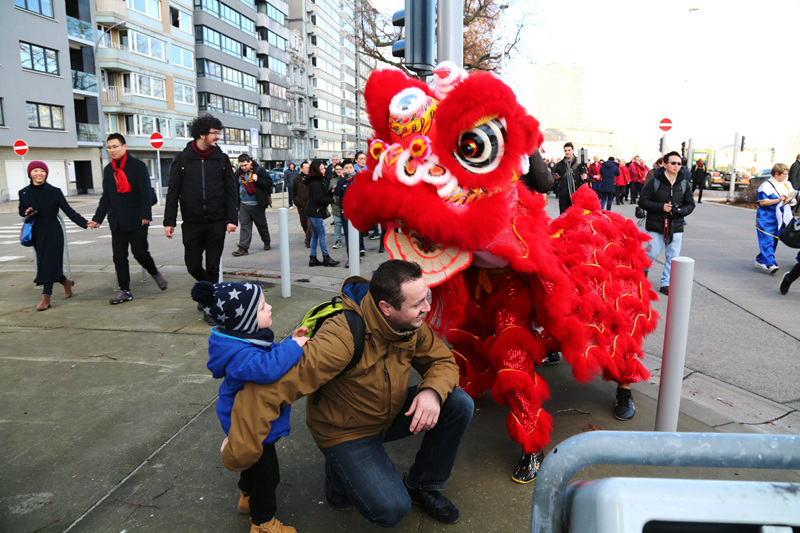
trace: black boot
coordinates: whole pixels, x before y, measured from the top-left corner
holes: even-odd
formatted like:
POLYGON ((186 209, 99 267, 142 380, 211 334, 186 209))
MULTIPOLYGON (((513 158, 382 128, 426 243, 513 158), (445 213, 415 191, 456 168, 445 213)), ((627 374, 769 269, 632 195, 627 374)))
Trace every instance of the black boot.
POLYGON ((309 266, 311 267, 318 266, 322 265, 323 263, 318 260, 316 256, 310 256, 309 262, 309 266))
POLYGON ((512 480, 518 483, 525 484, 535 480, 536 477, 543 458, 543 452, 541 451, 529 454, 523 452, 522 456, 512 475, 512 480))
POLYGON ((340 262, 332 259, 329 255, 324 255, 322 264, 327 267, 331 267, 336 266, 341 263, 340 262))

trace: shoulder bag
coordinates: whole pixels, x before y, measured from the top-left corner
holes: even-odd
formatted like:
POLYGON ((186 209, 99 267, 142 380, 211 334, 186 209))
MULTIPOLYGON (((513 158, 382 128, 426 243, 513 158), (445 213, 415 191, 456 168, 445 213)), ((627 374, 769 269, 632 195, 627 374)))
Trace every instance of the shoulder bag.
MULTIPOLYGON (((33 246, 33 228, 37 211, 35 210, 23 218, 23 225, 20 232, 20 244, 24 246, 29 247, 33 246)), ((25 203, 27 207, 27 202, 25 199, 25 203)))
POLYGON ((779 237, 780 241, 788 247, 798 249, 800 248, 800 227, 798 227, 798 218, 793 218, 782 230, 779 237))

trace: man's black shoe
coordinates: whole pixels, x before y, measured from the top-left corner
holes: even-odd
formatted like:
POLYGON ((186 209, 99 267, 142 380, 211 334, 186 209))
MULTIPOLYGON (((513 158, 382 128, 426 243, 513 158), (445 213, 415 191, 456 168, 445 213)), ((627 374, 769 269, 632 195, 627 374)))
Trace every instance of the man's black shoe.
POLYGON ((409 495, 412 501, 422 506, 429 514, 442 523, 451 524, 457 523, 460 517, 460 513, 453 503, 438 491, 431 491, 412 489, 408 485, 404 475, 404 481, 409 495))
POLYGON ((661 286, 659 290, 659 292, 665 295, 669 295, 669 286, 661 286))
POLYGON ((786 295, 788 292, 792 282, 791 280, 787 279, 789 274, 788 272, 784 274, 782 281, 779 288, 780 292, 782 295, 786 295))
POLYGON ((627 389, 618 388, 617 390, 614 411, 615 418, 622 421, 630 420, 635 414, 635 408, 631 391, 627 389))
POLYGON ((560 353, 556 351, 548 351, 545 357, 540 364, 542 366, 551 365, 560 363, 561 359, 562 359, 560 353))
POLYGON ((344 494, 337 491, 333 486, 327 472, 327 464, 326 467, 326 472, 325 489, 326 501, 333 507, 338 510, 345 511, 351 509, 352 505, 348 497, 344 494))
POLYGON ((536 477, 543 458, 543 453, 541 452, 528 454, 523 452, 522 456, 512 475, 512 480, 521 484, 526 484, 534 481, 536 477))

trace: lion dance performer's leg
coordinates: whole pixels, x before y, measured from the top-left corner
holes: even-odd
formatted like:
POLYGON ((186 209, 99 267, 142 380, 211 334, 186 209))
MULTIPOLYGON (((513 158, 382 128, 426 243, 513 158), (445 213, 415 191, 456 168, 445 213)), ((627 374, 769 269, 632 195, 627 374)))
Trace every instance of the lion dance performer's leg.
POLYGON ((523 277, 512 271, 475 269, 465 276, 470 293, 475 296, 474 305, 462 327, 448 332, 448 339, 455 347, 459 357, 470 361, 469 365, 461 365, 466 374, 461 381, 467 385, 465 390, 474 396, 480 396, 489 386, 496 402, 511 407, 506 422, 510 437, 523 446, 523 457, 514 474, 515 481, 526 483, 535 478, 543 448, 549 441, 553 417, 542 409, 541 404, 549 398, 549 387, 535 371, 535 364, 543 359, 545 351, 540 335, 532 327, 533 296, 523 277))

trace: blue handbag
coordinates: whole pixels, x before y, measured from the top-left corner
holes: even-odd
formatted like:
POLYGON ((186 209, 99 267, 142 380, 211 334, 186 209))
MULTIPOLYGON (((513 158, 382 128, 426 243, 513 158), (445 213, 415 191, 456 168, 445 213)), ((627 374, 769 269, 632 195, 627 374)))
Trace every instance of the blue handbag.
MULTIPOLYGON (((29 247, 33 246, 33 228, 37 211, 35 210, 30 214, 23 218, 23 225, 20 232, 20 244, 24 246, 29 247)), ((25 203, 27 206, 27 201, 25 203)))

